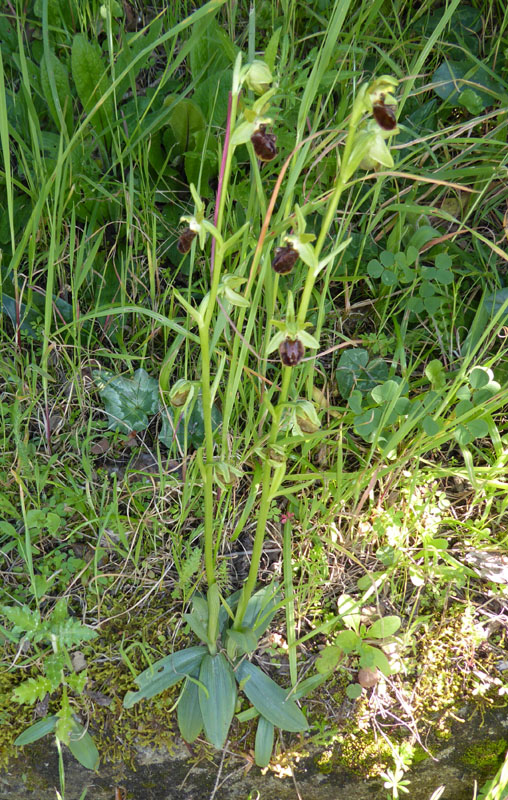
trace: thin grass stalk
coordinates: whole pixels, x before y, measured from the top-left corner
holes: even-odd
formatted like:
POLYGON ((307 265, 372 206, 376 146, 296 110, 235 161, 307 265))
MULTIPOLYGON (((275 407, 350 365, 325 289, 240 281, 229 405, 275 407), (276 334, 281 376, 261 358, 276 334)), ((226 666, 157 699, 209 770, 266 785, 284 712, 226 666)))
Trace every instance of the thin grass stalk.
POLYGON ((294 588, 292 570, 292 551, 291 547, 292 541, 290 520, 285 520, 283 532, 283 570, 284 588, 286 604, 286 631, 291 685, 294 687, 297 682, 297 660, 294 597, 294 588))

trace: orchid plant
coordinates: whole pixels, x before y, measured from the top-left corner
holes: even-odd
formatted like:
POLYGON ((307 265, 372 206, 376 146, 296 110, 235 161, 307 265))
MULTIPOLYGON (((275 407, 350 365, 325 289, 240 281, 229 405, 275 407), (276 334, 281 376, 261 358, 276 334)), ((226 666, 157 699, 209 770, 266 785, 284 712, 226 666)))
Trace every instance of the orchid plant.
MULTIPOLYGON (((187 226, 179 238, 179 252, 186 254, 197 244, 210 263, 210 288, 197 308, 175 290, 175 296, 198 329, 201 352, 201 391, 205 429, 204 445, 196 454, 203 481, 204 507, 204 554, 207 588, 206 597, 195 594, 191 611, 183 617, 201 644, 174 653, 153 664, 135 679, 138 689, 127 694, 123 703, 127 708, 180 682, 184 684, 178 700, 178 721, 182 737, 190 743, 204 730, 206 737, 218 750, 224 747, 241 690, 252 704, 252 716, 259 716, 255 754, 258 765, 265 766, 271 757, 275 727, 299 733, 307 729, 307 720, 295 701, 327 676, 319 674, 286 692, 249 660, 277 610, 285 604, 275 583, 255 591, 270 506, 286 474, 286 446, 279 438, 280 429, 289 426, 295 435, 304 437, 320 428, 320 421, 311 399, 292 397, 294 373, 301 361, 319 348, 319 341, 310 331, 307 315, 312 292, 319 273, 331 265, 350 240, 344 238, 323 258, 322 253, 344 189, 357 170, 394 166, 387 141, 396 132, 394 91, 398 81, 386 76, 360 87, 352 107, 339 173, 329 197, 319 234, 306 231, 305 210, 296 205, 289 225, 294 223, 294 232, 284 234, 272 262, 276 275, 288 273, 299 259, 309 268, 298 302, 288 291, 285 319, 273 319, 269 327, 276 329, 265 345, 266 356, 278 350, 281 363, 281 384, 263 399, 270 422, 263 446, 255 449, 261 460, 254 489, 262 486, 249 571, 243 587, 229 598, 220 592, 215 563, 217 548, 214 514, 215 493, 233 482, 242 473, 223 456, 218 457, 212 422, 212 408, 218 381, 210 375, 210 347, 214 316, 223 302, 240 310, 235 332, 242 330, 270 219, 268 211, 248 279, 223 273, 225 255, 236 245, 245 228, 225 238, 224 209, 235 148, 246 143, 259 161, 270 161, 277 156, 276 137, 266 129, 274 123, 269 104, 278 89, 271 87, 272 73, 261 60, 243 67, 240 53, 235 64, 213 224, 206 217, 204 204, 194 186, 190 186, 195 205, 194 215, 181 218, 187 226), (260 95, 249 105, 247 96, 240 100, 244 87, 260 95)), ((182 407, 191 400, 196 387, 187 381, 179 381, 169 389, 166 374, 160 384, 172 405, 182 407)), ((234 396, 237 386, 231 377, 225 395, 234 396)))

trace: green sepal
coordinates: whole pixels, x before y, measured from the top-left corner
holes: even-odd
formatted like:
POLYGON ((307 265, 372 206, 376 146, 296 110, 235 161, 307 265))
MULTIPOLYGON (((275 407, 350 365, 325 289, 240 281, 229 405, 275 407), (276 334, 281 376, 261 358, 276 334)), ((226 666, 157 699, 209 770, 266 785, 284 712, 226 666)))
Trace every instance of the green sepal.
POLYGON ((174 653, 157 662, 134 678, 140 690, 126 693, 123 703, 125 708, 130 708, 136 703, 143 699, 148 699, 171 687, 193 672, 199 667, 206 651, 206 647, 196 646, 174 653))
POLYGON ((222 749, 226 741, 230 726, 235 710, 237 694, 235 682, 231 667, 222 653, 218 653, 214 655, 206 654, 202 660, 199 679, 207 691, 199 688, 199 703, 206 737, 211 744, 218 749, 222 749))
POLYGON ((243 692, 259 712, 263 716, 274 725, 288 731, 299 732, 307 729, 308 725, 304 715, 292 699, 287 699, 287 691, 280 687, 259 669, 248 661, 244 661, 239 666, 236 672, 237 681, 242 683, 243 692))

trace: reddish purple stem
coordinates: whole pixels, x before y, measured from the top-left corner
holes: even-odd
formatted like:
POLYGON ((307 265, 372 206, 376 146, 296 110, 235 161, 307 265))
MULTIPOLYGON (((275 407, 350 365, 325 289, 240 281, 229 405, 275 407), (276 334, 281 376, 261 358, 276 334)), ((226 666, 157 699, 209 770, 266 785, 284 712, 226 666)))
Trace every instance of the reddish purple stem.
MULTIPOLYGON (((229 143, 231 132, 231 120, 232 98, 231 92, 229 92, 228 99, 228 106, 227 115, 226 130, 221 165, 219 175, 214 216, 214 225, 217 226, 221 197, 223 188, 229 143)), ((210 263, 211 277, 213 275, 216 241, 212 237, 211 254, 211 265, 210 263)))

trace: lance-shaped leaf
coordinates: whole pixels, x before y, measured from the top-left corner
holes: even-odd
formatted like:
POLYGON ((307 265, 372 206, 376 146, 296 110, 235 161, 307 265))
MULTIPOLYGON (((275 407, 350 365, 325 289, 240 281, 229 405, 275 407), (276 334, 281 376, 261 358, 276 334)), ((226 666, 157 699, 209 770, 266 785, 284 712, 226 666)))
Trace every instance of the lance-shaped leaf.
POLYGON ((203 727, 203 722, 199 700, 199 686, 197 682, 187 678, 181 694, 177 709, 177 716, 180 732, 184 740, 190 743, 194 741, 200 733, 203 727))
POLYGON ((130 708, 136 703, 143 699, 148 699, 171 687, 188 675, 193 673, 199 666, 204 655, 207 651, 205 647, 199 646, 189 648, 170 655, 160 660, 138 675, 135 681, 139 687, 139 691, 126 693, 123 704, 125 708, 130 708))
POLYGON ((205 689, 199 687, 199 701, 206 737, 218 749, 222 749, 225 743, 235 709, 237 695, 235 683, 231 667, 222 653, 214 655, 205 655, 202 661, 199 678, 205 689))
POLYGON ((287 699, 287 691, 281 688, 258 668, 247 660, 240 664, 236 672, 237 679, 241 684, 242 690, 261 715, 274 725, 288 731, 295 732, 306 730, 308 726, 304 715, 292 699, 287 699))
POLYGON ((15 739, 14 744, 17 746, 22 746, 27 745, 36 741, 49 733, 51 733, 55 730, 58 719, 57 715, 51 715, 35 723, 26 729, 15 739))
POLYGON ((243 622, 243 627, 252 629, 257 639, 267 630, 277 609, 280 599, 280 595, 277 584, 272 584, 264 587, 252 595, 248 602, 243 622))
POLYGON ((260 715, 257 728, 255 742, 255 762, 257 766, 264 768, 269 764, 273 748, 274 738, 274 725, 264 717, 260 715))
POLYGON ((99 761, 99 754, 96 746, 90 734, 84 729, 82 725, 73 719, 73 729, 70 735, 69 742, 69 748, 76 759, 87 769, 94 770, 98 767, 99 761))

